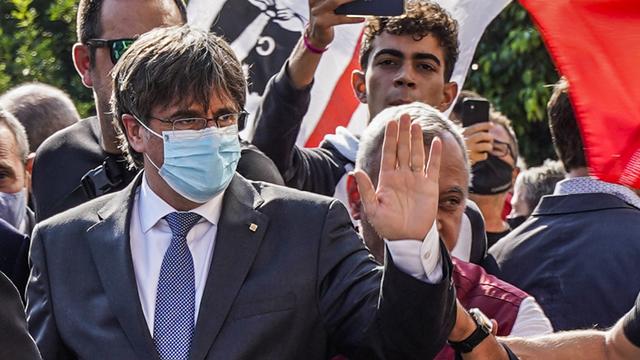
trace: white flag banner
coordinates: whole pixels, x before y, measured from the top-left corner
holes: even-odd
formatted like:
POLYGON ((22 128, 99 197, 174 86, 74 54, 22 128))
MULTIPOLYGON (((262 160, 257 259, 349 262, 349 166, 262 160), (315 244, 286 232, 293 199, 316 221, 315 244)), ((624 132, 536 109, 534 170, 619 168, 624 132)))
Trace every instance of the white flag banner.
MULTIPOLYGON (((308 20, 308 1, 302 0, 189 0, 188 17, 190 24, 203 29, 208 29, 222 36, 228 41, 244 65, 250 81, 246 109, 255 114, 268 79, 280 70, 299 38, 308 20)), ((298 140, 299 146, 317 146, 325 134, 332 133, 337 126, 345 126, 358 135, 364 128, 368 114, 367 108, 358 102, 351 89, 351 71, 358 68, 358 46, 363 24, 337 26, 335 40, 323 57, 316 73, 315 83, 311 93, 311 105, 302 125, 298 140)), ((477 45, 488 24, 498 15, 511 0, 438 0, 440 4, 449 11, 460 23, 460 56, 451 79, 462 88, 477 45)))

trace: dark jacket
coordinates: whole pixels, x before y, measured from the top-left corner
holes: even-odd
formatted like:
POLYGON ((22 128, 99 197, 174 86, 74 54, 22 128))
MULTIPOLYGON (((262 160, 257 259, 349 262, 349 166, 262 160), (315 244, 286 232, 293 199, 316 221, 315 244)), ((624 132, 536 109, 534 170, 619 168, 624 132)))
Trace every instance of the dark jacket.
MULTIPOLYGON (((33 171, 32 191, 36 210, 36 217, 38 221, 46 219, 53 215, 81 204, 95 197, 121 190, 132 180, 137 172, 126 170, 126 160, 120 155, 112 155, 107 159, 108 154, 104 152, 101 143, 100 123, 98 117, 90 117, 56 133, 46 140, 37 150, 33 171), (88 195, 81 184, 81 179, 91 170, 102 166, 106 161, 107 165, 100 169, 108 168, 107 176, 115 185, 103 192, 96 191, 96 195, 88 195)), ((269 182, 282 185, 283 181, 271 160, 254 147, 242 141, 242 155, 238 165, 238 173, 252 180, 269 182)), ((99 172, 93 177, 95 185, 103 183, 103 172, 99 172)))
POLYGON ((606 328, 611 326, 631 308, 640 290, 640 272, 638 268, 640 257, 640 210, 612 195, 599 193, 544 196, 530 218, 491 248, 486 268, 502 279, 515 285, 535 297, 551 321, 556 331, 591 327, 606 328))
MULTIPOLYGON (((451 263, 442 243, 444 277, 440 284, 430 285, 403 273, 389 259, 384 270, 375 263, 354 230, 343 206, 336 200, 265 183, 250 182, 237 175, 225 193, 210 270, 203 293, 191 353, 191 360, 216 359, 325 359, 338 352, 348 354, 354 359, 431 359, 443 345, 455 321, 455 296, 451 278, 451 263)), ((129 244, 129 224, 135 191, 140 181, 135 181, 123 191, 101 197, 42 222, 36 226, 31 254, 33 275, 27 289, 29 326, 45 359, 158 359, 140 304, 129 244)))
POLYGON ((343 155, 328 141, 323 141, 318 148, 301 148, 295 145, 303 119, 309 107, 311 85, 303 89, 294 89, 286 69, 286 62, 280 72, 272 77, 267 86, 260 106, 258 110, 252 143, 272 160, 280 172, 287 186, 319 194, 330 196, 334 194, 336 186, 347 172, 349 168, 353 168, 354 159, 350 159, 343 155))
POLYGON ((34 342, 27 330, 27 325, 23 306, 19 295, 12 283, 4 274, 0 272, 0 359, 23 360, 37 360, 41 359, 40 355, 34 342))
POLYGON ((18 231, 5 221, 0 218, 0 272, 4 273, 13 283, 19 291, 23 296, 29 275, 28 255, 30 242, 28 236, 18 231))

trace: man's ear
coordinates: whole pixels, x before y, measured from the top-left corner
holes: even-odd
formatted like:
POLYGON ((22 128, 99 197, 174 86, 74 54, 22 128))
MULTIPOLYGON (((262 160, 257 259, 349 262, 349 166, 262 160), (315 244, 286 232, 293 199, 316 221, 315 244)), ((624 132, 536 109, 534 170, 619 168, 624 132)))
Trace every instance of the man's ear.
POLYGON ((349 174, 347 178, 347 185, 348 201, 351 214, 354 220, 361 220, 361 201, 355 177, 353 174, 349 174))
POLYGON ((140 153, 144 153, 145 147, 145 143, 143 134, 145 129, 139 123, 132 115, 128 114, 122 114, 122 122, 127 139, 130 146, 136 151, 140 153))
POLYGON ((93 84, 90 72, 91 63, 90 58, 90 49, 86 45, 79 43, 75 43, 72 49, 72 55, 74 66, 77 72, 80 76, 85 87, 92 88, 93 84))
POLYGON ((28 155, 27 160, 25 164, 25 188, 27 188, 28 192, 31 193, 32 173, 35 156, 35 155, 34 151, 28 155))
POLYGON ((437 107, 438 111, 445 112, 449 108, 456 97, 458 92, 458 84, 452 81, 451 82, 445 83, 443 89, 443 99, 441 103, 437 107))
POLYGON ((352 86, 354 93, 356 97, 361 103, 366 104, 367 102, 366 84, 365 77, 365 73, 360 70, 354 70, 352 73, 352 86))

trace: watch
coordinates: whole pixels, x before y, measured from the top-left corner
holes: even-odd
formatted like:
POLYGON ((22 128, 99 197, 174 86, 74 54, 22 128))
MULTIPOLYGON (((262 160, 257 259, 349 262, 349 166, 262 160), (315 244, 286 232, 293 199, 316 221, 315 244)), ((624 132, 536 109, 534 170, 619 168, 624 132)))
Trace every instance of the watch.
POLYGON ((477 326, 474 332, 464 340, 458 342, 448 341, 449 345, 456 351, 462 353, 469 353, 481 342, 488 336, 490 335, 493 327, 491 320, 477 308, 473 308, 467 311, 477 326))

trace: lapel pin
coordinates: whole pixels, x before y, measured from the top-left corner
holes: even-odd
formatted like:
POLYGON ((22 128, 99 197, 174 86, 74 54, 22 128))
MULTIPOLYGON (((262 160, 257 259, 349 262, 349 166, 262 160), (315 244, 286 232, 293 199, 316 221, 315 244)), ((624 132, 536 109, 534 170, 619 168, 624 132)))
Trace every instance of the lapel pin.
POLYGON ((250 231, 255 232, 256 232, 256 231, 258 227, 255 223, 251 223, 249 227, 250 231))

